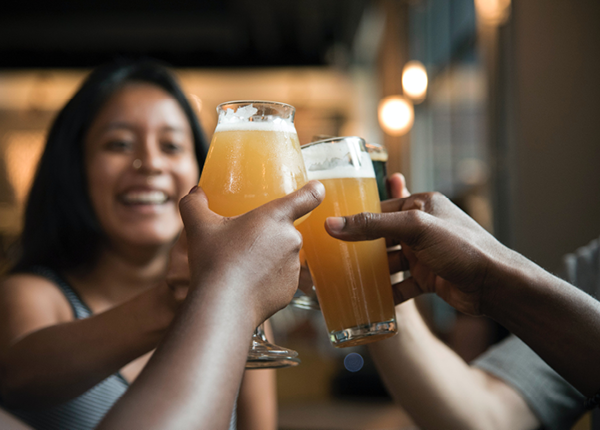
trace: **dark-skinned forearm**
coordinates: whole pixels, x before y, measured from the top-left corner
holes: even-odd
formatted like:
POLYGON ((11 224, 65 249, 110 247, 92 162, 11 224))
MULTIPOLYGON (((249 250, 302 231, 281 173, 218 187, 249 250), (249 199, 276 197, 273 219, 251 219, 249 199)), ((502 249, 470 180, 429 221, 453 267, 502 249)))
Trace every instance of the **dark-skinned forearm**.
POLYGON ((132 360, 155 348, 172 319, 176 305, 166 285, 152 289, 125 303, 107 311, 88 318, 47 327, 29 334, 16 342, 7 350, 2 358, 3 375, 2 388, 3 399, 10 407, 40 407, 60 403, 76 397, 119 370, 132 360))
POLYGON ((174 428, 181 429, 223 429, 228 428, 233 406, 243 374, 252 333, 254 329, 253 318, 244 298, 226 291, 227 282, 220 280, 205 280, 202 284, 215 283, 222 286, 208 291, 196 290, 190 292, 172 326, 145 369, 130 389, 105 418, 99 429, 134 428, 155 429, 174 428))
POLYGON ((494 275, 495 283, 484 301, 483 309, 486 314, 500 323, 524 341, 552 367, 583 394, 588 396, 596 393, 600 388, 600 367, 598 363, 600 359, 600 302, 575 287, 545 271, 533 263, 519 256, 515 256, 513 264, 499 269, 499 275, 494 275))

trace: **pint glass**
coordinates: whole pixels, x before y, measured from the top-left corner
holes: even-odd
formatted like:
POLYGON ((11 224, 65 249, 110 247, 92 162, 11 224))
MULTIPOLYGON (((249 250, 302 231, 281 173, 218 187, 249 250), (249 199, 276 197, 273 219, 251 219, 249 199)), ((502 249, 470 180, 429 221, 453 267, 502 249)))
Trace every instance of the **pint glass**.
MULTIPOLYGON (((223 216, 236 216, 247 212, 274 199, 284 196, 303 186, 307 182, 306 173, 295 128, 293 123, 295 111, 294 107, 283 103, 255 101, 236 101, 221 104, 217 108, 219 119, 208 153, 199 184, 207 195, 210 209, 223 216)), ((296 352, 288 349, 272 345, 267 342, 261 326, 254 335, 246 368, 284 367, 297 364, 296 352)))
POLYGON ((376 143, 364 143, 372 161, 376 179, 379 196, 380 201, 388 199, 386 184, 387 172, 388 150, 383 145, 376 143))
POLYGON ((346 242, 330 237, 323 226, 326 218, 332 216, 344 216, 364 212, 381 212, 373 166, 363 139, 356 137, 339 137, 308 144, 302 147, 308 178, 320 180, 326 188, 325 199, 298 228, 303 235, 304 243, 303 247, 315 286, 317 295, 327 326, 331 342, 337 347, 355 346, 390 337, 397 332, 393 298, 384 239, 359 242, 346 242))

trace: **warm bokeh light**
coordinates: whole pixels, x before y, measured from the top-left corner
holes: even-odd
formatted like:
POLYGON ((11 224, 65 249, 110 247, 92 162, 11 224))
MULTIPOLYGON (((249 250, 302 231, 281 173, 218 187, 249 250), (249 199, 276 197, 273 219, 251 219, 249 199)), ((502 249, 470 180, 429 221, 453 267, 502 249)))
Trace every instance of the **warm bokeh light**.
POLYGON ((196 114, 200 114, 202 111, 203 103, 199 96, 190 93, 188 96, 188 100, 192 103, 189 103, 195 108, 196 112, 196 114))
POLYGON ((416 103, 420 102, 425 98, 427 90, 428 82, 427 72, 423 64, 418 61, 409 61, 404 67, 402 75, 402 83, 404 94, 411 98, 416 103))
POLYGON ((12 186, 18 204, 22 205, 24 202, 32 182, 36 167, 44 147, 45 133, 41 131, 10 131, 4 137, 6 147, 4 155, 9 181, 12 186))
POLYGON ((506 22, 510 13, 511 0, 475 0, 475 4, 477 15, 485 24, 498 25, 506 22))
POLYGON ((379 122, 384 131, 389 134, 395 136, 399 136, 408 132, 412 127, 414 120, 414 112, 413 105, 411 101, 401 96, 392 96, 382 99, 379 104, 378 113, 379 122))

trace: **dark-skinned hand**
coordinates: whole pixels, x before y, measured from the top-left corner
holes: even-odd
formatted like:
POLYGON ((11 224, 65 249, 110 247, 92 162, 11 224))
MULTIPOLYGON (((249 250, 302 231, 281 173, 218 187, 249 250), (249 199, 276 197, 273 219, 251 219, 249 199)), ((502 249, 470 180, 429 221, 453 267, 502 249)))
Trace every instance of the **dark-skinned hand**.
POLYGON ((282 198, 274 200, 245 214, 234 217, 222 217, 209 209, 206 195, 201 188, 196 188, 180 201, 180 209, 184 225, 184 232, 173 249, 167 281, 176 296, 185 296, 188 288, 201 288, 205 285, 220 285, 218 289, 227 288, 230 292, 218 291, 224 294, 230 293, 247 304, 252 311, 257 325, 288 304, 297 288, 300 266, 298 253, 302 245, 302 237, 293 225, 294 221, 311 211, 321 202, 325 194, 324 187, 318 181, 311 181, 302 188, 282 198), (217 283, 211 282, 216 276, 221 280, 217 283))
POLYGON ((436 293, 459 311, 474 315, 483 315, 485 300, 492 292, 496 285, 495 268, 504 265, 510 265, 516 254, 502 245, 490 234, 443 195, 438 193, 422 193, 403 198, 389 200, 382 203, 382 214, 364 213, 346 217, 328 218, 325 229, 334 237, 348 241, 369 240, 385 237, 389 247, 400 244, 402 248, 389 254, 391 272, 410 270, 411 276, 394 286, 395 303, 400 303, 424 293, 436 293))

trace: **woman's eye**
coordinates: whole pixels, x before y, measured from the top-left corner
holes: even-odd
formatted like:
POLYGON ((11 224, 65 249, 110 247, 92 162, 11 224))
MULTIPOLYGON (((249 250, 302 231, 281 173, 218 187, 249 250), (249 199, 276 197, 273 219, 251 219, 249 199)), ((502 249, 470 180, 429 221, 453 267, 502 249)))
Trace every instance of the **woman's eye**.
POLYGON ((109 141, 106 145, 106 149, 114 151, 125 151, 131 149, 133 145, 132 143, 127 141, 121 140, 111 140, 113 141, 109 141))
POLYGON ((168 153, 177 153, 182 151, 182 145, 172 142, 163 142, 162 145, 163 150, 168 153))

